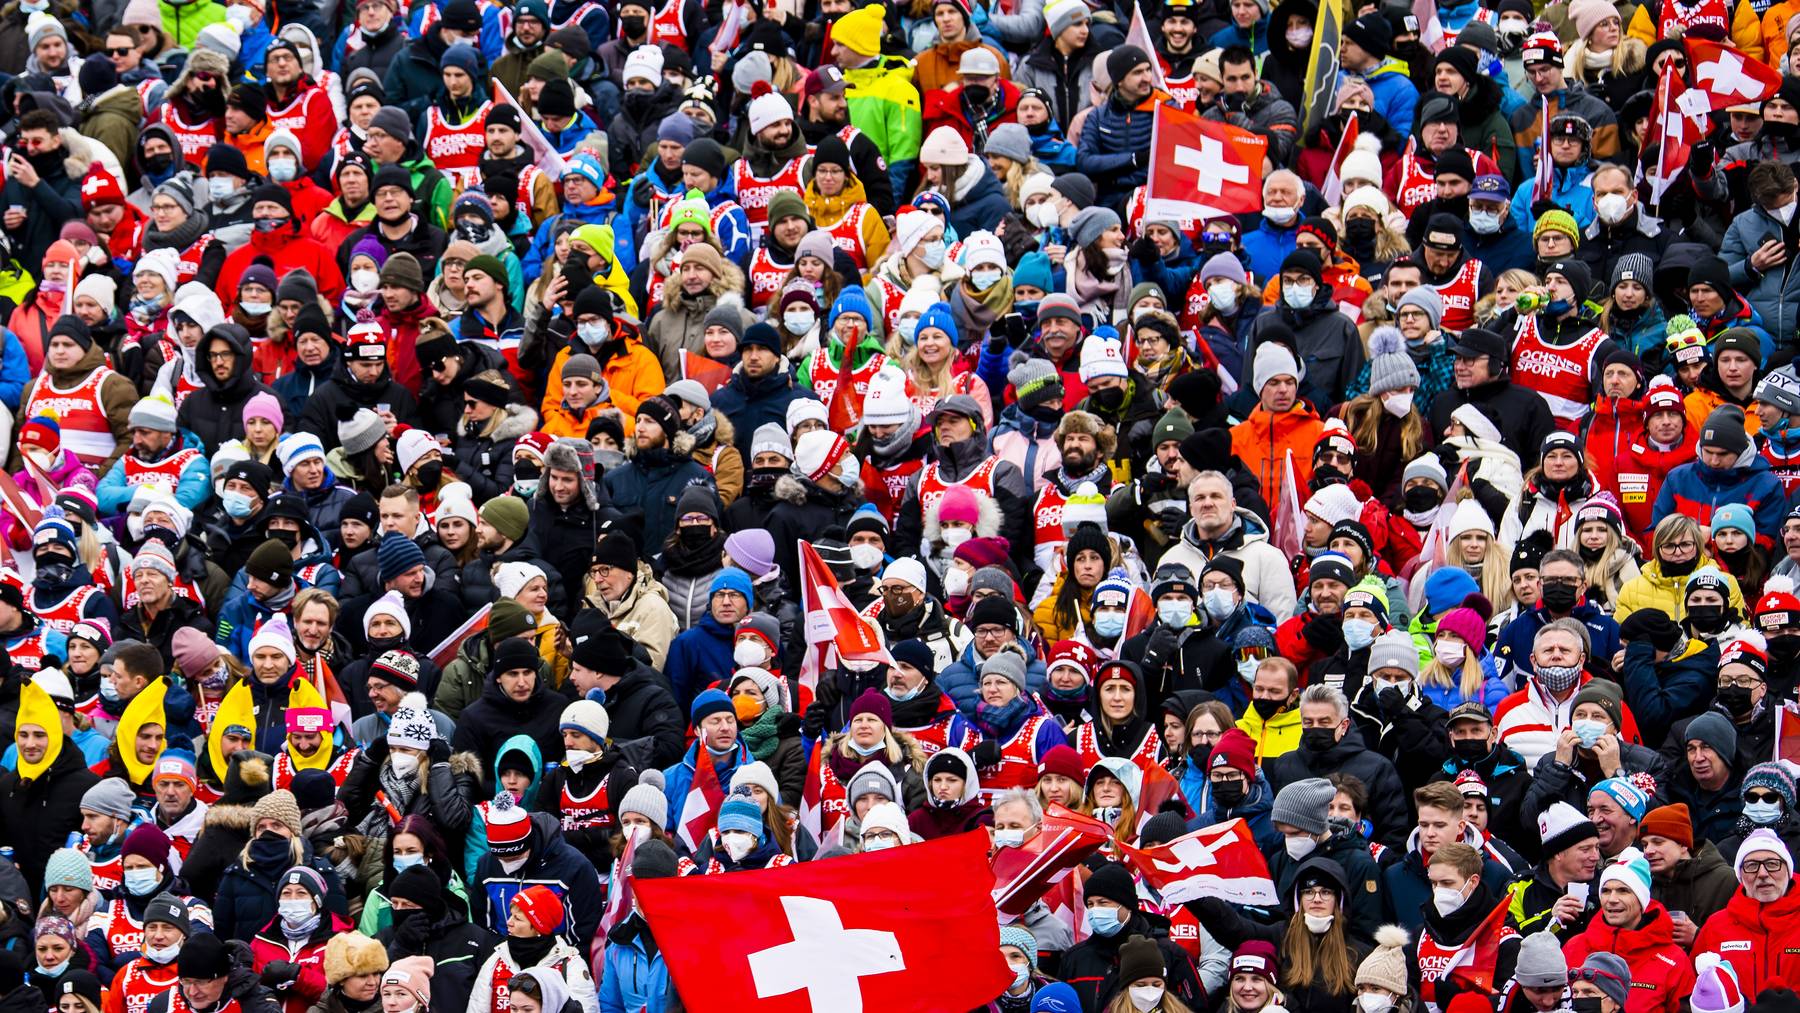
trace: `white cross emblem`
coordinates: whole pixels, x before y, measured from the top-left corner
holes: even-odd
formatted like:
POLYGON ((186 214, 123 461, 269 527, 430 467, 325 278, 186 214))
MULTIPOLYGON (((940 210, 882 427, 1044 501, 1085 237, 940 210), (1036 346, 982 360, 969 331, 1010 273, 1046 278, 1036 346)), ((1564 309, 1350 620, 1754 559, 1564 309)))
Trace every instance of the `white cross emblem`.
POLYGON ((1716 60, 1701 63, 1696 70, 1696 81, 1703 85, 1713 82, 1709 89, 1720 94, 1747 97, 1758 96, 1764 91, 1763 85, 1755 77, 1744 72, 1744 59, 1737 54, 1723 50, 1716 60))
POLYGON ((1249 181, 1249 168, 1225 160, 1225 146, 1219 139, 1203 135, 1198 149, 1178 144, 1175 146, 1174 161, 1176 165, 1197 171, 1199 175, 1198 189, 1216 195, 1221 193, 1225 183, 1244 184, 1249 181))
POLYGON ((1203 868, 1217 864, 1215 852, 1221 850, 1232 842, 1232 836, 1227 834, 1206 843, 1198 838, 1189 838, 1171 843, 1168 848, 1177 860, 1173 863, 1155 860, 1156 867, 1162 871, 1174 873, 1203 868))
POLYGON ((93 194, 97 193, 105 186, 107 181, 97 174, 88 178, 83 184, 82 190, 84 194, 93 194))
POLYGON ((789 896, 780 898, 794 941, 751 953, 748 958, 759 999, 806 989, 812 1013, 863 1013, 860 977, 888 973, 906 969, 896 935, 887 931, 844 928, 834 903, 820 898, 789 896))

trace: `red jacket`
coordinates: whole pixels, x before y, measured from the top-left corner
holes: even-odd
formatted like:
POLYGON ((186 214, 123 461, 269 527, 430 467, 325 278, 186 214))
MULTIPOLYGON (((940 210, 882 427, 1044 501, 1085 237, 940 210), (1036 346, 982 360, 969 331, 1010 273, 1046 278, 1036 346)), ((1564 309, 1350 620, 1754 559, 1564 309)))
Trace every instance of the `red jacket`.
POLYGON ((1617 461, 1623 456, 1630 443, 1641 431, 1644 418, 1645 399, 1599 397, 1593 403, 1591 413, 1585 423, 1584 447, 1593 471, 1602 486, 1610 489, 1614 487, 1617 461))
POLYGON ((327 985, 323 961, 328 940, 336 933, 349 931, 353 926, 338 915, 327 912, 324 917, 329 924, 320 928, 301 946, 297 955, 290 953, 281 929, 279 914, 253 938, 250 944, 254 962, 252 968, 260 974, 271 962, 286 961, 299 965, 300 970, 293 986, 283 997, 283 1013, 304 1013, 322 998, 327 985))
POLYGON ((388 310, 385 301, 377 300, 376 320, 385 332, 388 352, 388 364, 392 378, 417 395, 424 379, 416 354, 416 346, 423 320, 440 315, 439 311, 422 292, 413 308, 396 313, 388 310))
POLYGON ((258 256, 269 258, 278 281, 295 268, 304 268, 311 274, 321 295, 335 305, 345 292, 345 282, 333 253, 318 242, 299 233, 298 223, 304 219, 293 217, 294 226, 273 232, 253 231, 248 243, 226 256, 216 287, 222 301, 229 305, 235 300, 241 275, 258 256))
POLYGON ((1636 432, 1617 461, 1610 476, 1601 480, 1619 501, 1625 517, 1627 529, 1647 554, 1651 542, 1653 507, 1665 479, 1674 468, 1696 460, 1697 427, 1686 425, 1679 444, 1667 450, 1659 450, 1650 441, 1641 428, 1636 432))
POLYGON ((1773 903, 1763 904, 1751 899, 1740 889, 1733 893, 1726 907, 1712 915, 1699 930, 1691 953, 1716 952, 1734 967, 1742 993, 1754 996, 1770 986, 1772 979, 1780 979, 1780 984, 1790 986, 1800 979, 1800 878, 1795 878, 1784 896, 1773 903))
MULTIPOLYGON (((961 103, 960 85, 949 88, 925 91, 922 104, 923 131, 927 136, 939 126, 948 125, 954 128, 962 138, 965 144, 974 147, 973 128, 961 103)), ((1003 78, 997 80, 995 84, 1000 102, 1000 116, 988 119, 987 127, 990 131, 1000 124, 1017 122, 1016 108, 1023 92, 1019 85, 1003 78)))
POLYGON ((1564 943, 1564 955, 1570 967, 1577 967, 1592 952, 1610 952, 1625 960, 1631 971, 1631 982, 1624 1013, 1678 1013, 1694 988, 1695 976, 1688 954, 1673 942, 1671 921, 1667 910, 1661 902, 1651 900, 1638 929, 1618 929, 1608 926, 1600 915, 1594 915, 1583 933, 1564 943))
POLYGON ((289 193, 293 208, 295 220, 308 227, 315 217, 329 205, 334 198, 333 194, 321 187, 309 177, 302 175, 299 179, 285 183, 278 184, 289 193))

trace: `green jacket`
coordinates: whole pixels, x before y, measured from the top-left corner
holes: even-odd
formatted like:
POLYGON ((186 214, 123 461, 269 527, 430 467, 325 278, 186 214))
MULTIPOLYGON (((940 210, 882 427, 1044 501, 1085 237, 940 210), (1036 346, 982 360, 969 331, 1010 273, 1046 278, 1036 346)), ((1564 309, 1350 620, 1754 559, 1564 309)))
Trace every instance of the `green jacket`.
POLYGON ((117 85, 96 100, 84 100, 80 108, 82 119, 79 126, 79 134, 93 139, 111 150, 123 165, 130 165, 134 156, 141 116, 141 100, 135 89, 127 85, 117 85))
POLYGON ((172 3, 167 0, 159 0, 158 6, 160 11, 164 31, 174 38, 176 47, 191 49, 195 45, 199 32, 208 26, 226 21, 225 6, 212 0, 195 0, 183 3, 172 3))
POLYGON ((913 68, 911 62, 901 57, 883 56, 864 66, 846 72, 848 113, 851 124, 871 138, 890 166, 917 161, 923 138, 922 105, 920 95, 913 83, 913 68))
POLYGON ((453 188, 448 178, 436 169, 434 163, 421 153, 416 158, 400 163, 411 172, 411 182, 416 201, 421 202, 430 209, 428 222, 447 232, 451 231, 450 213, 454 196, 453 188), (435 180, 430 185, 426 185, 426 180, 435 180))
MULTIPOLYGON (((863 367, 875 354, 884 352, 881 343, 872 330, 863 334, 848 363, 845 362, 845 348, 841 340, 832 335, 828 340, 825 349, 827 360, 838 364, 839 370, 850 371, 863 367)), ((796 371, 796 381, 799 386, 812 387, 810 372, 812 357, 808 355, 796 371)))

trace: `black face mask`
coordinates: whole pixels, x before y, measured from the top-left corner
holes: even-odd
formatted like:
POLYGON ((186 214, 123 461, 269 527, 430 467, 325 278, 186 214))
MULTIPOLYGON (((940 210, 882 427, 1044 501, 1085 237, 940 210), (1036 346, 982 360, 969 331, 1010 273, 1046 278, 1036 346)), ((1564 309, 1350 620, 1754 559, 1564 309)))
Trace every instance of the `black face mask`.
POLYGON ((1540 598, 1546 609, 1553 613, 1566 614, 1576 606, 1578 596, 1575 588, 1565 584, 1554 584, 1546 582, 1542 585, 1540 598))
POLYGON ((1733 717, 1741 719, 1749 714, 1753 708, 1752 691, 1749 687, 1720 687, 1717 695, 1718 701, 1733 717))
POLYGON ((714 536, 713 529, 707 525, 687 525, 678 528, 678 539, 681 545, 690 549, 697 549, 707 544, 714 536))
POLYGON ((1116 412, 1124 406, 1127 391, 1122 386, 1094 390, 1090 390, 1090 398, 1094 401, 1095 406, 1106 412, 1116 412))
POLYGON ((1570 1007, 1573 1013, 1601 1013, 1603 999, 1596 997, 1589 998, 1575 998, 1570 1000, 1570 1007))
POLYGON ((621 101, 625 110, 635 118, 640 117, 653 106, 655 91, 628 90, 624 94, 621 101))
POLYGON ((251 843, 249 851, 252 864, 270 866, 291 861, 291 842, 281 835, 265 831, 257 836, 251 843))
POLYGON ((430 461, 417 465, 416 474, 420 489, 435 489, 441 480, 443 472, 443 463, 439 461, 430 461))
POLYGON ((1406 490, 1403 494, 1403 502, 1405 509, 1417 513, 1423 513, 1439 506, 1443 500, 1443 495, 1435 486, 1423 485, 1406 490))
POLYGON ((406 638, 402 635, 388 637, 367 637, 367 643, 370 649, 370 657, 376 657, 389 650, 406 648, 406 638))
POLYGON ((1328 465, 1316 465, 1310 482, 1314 492, 1331 485, 1344 483, 1348 481, 1349 476, 1336 467, 1328 465))
POLYGON ((1451 742, 1453 752, 1458 758, 1466 762, 1475 762, 1487 756, 1491 749, 1487 741, 1480 739, 1464 739, 1451 742))
POLYGON ((1336 728, 1309 728, 1302 731, 1300 739, 1300 744, 1303 749, 1315 753, 1323 753, 1330 750, 1337 743, 1336 728))
POLYGON ((985 107, 992 98, 992 91, 987 85, 969 84, 963 86, 962 93, 970 105, 978 108, 985 107))
POLYGON ((623 32, 628 38, 638 38, 643 35, 647 27, 647 20, 644 16, 631 15, 622 17, 620 21, 623 32))
POLYGON ((1579 554, 1584 561, 1590 563, 1598 562, 1606 550, 1604 545, 1595 547, 1591 547, 1583 545, 1578 548, 1579 554))
POLYGON ((521 460, 514 463, 514 479, 519 480, 541 479, 543 471, 541 465, 529 460, 521 460))
POLYGON ((170 172, 174 165, 174 157, 172 153, 164 153, 145 157, 142 161, 144 170, 147 176, 161 177, 170 172))
POLYGON ((1356 245, 1372 244, 1376 234, 1376 222, 1371 219, 1359 217, 1346 223, 1346 237, 1349 242, 1356 245))
POLYGON ((752 468, 746 485, 750 490, 759 492, 771 490, 780 477, 788 473, 789 469, 781 467, 765 467, 761 468, 752 468))
POLYGON ((1281 709, 1284 705, 1283 701, 1264 699, 1257 699, 1252 701, 1252 706, 1261 719, 1266 722, 1273 718, 1281 709))
POLYGON ((1696 605, 1688 607, 1687 622, 1695 630, 1704 633, 1716 633, 1724 629, 1731 618, 1724 606, 1708 605, 1696 605))
POLYGON ((1698 566, 1698 552, 1693 558, 1679 563, 1664 560, 1660 562, 1660 570, 1664 576, 1687 576, 1698 566))
POLYGON ((1213 797, 1220 808, 1227 809, 1234 807, 1243 801, 1246 793, 1244 784, 1240 781, 1212 782, 1211 789, 1213 797))
POLYGON ((266 532, 268 537, 281 543, 291 549, 298 545, 300 533, 296 530, 286 529, 271 529, 266 532))
POLYGON ((1800 635, 1787 634, 1768 638, 1768 652, 1772 658, 1790 660, 1800 657, 1800 635))

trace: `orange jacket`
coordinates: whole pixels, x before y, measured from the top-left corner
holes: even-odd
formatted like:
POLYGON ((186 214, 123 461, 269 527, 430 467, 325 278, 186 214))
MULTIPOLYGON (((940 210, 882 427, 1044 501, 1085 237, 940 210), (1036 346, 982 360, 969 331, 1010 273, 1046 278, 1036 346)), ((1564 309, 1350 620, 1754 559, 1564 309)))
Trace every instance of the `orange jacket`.
POLYGON ((1300 401, 1288 411, 1276 416, 1260 405, 1249 418, 1231 429, 1231 451, 1258 475, 1263 496, 1274 512, 1279 510, 1281 486, 1287 451, 1293 452, 1296 488, 1304 498, 1312 474, 1313 450, 1323 429, 1323 422, 1311 407, 1300 401))
MULTIPOLYGON (((606 404, 618 408, 623 417, 624 433, 633 434, 637 410, 643 401, 662 392, 666 384, 659 357, 636 338, 628 335, 624 352, 609 359, 602 367, 602 376, 609 389, 606 404)), ((540 412, 546 420, 546 432, 552 415, 568 416, 562 407, 563 395, 561 371, 572 351, 566 346, 554 356, 548 372, 540 412)), ((592 416, 588 414, 580 432, 567 434, 586 439, 586 423, 592 416)))

